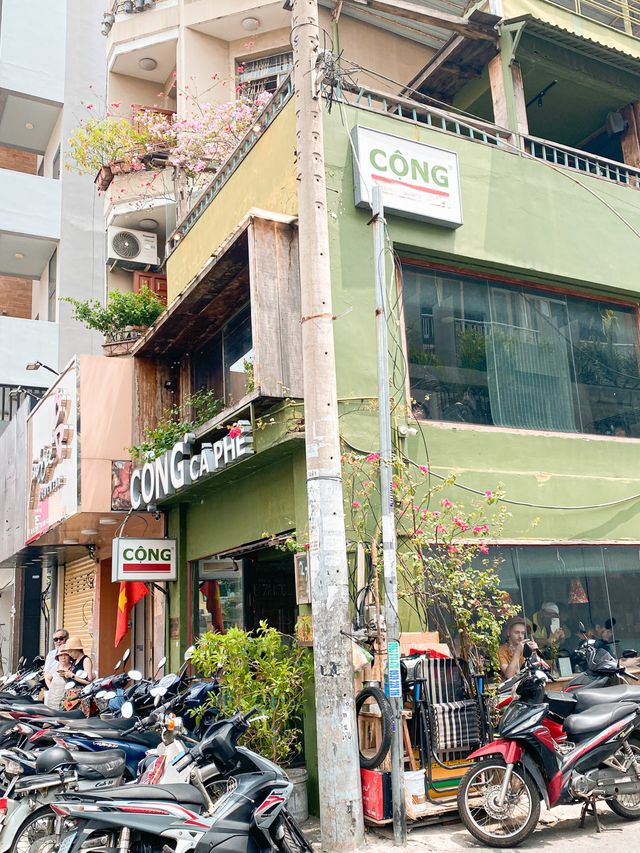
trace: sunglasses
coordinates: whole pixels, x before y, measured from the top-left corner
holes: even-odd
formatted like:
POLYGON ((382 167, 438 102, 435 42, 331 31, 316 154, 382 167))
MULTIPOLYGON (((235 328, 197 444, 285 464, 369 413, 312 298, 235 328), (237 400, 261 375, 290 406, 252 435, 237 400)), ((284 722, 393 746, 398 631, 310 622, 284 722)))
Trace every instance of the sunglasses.
POLYGON ((66 638, 64 637, 58 636, 60 637, 54 637, 53 640, 55 642, 64 642, 66 638))

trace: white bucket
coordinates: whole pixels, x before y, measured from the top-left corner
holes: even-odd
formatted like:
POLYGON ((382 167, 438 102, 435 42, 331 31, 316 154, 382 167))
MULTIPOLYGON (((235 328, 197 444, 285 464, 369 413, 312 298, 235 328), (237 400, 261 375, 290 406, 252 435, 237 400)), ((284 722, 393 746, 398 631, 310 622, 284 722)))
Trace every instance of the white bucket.
POLYGON ((297 823, 301 823, 307 820, 309 815, 308 810, 308 803, 307 788, 308 774, 306 768, 293 768, 286 771, 289 778, 293 785, 293 790, 287 808, 297 823))
POLYGON ((416 771, 404 771, 405 804, 408 818, 414 819, 426 813, 428 807, 425 786, 425 769, 416 771))

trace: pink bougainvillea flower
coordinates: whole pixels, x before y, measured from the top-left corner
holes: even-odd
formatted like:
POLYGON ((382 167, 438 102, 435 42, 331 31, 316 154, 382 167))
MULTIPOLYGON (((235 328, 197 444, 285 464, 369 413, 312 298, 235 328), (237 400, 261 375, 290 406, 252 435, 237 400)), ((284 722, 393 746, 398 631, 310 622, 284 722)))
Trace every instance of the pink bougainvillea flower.
POLYGON ((453 517, 453 522, 460 530, 464 532, 469 528, 469 524, 464 521, 460 516, 453 517))
POLYGON ((233 439, 237 438, 238 437, 242 434, 242 429, 240 426, 234 425, 229 429, 229 437, 233 439))
POLYGON ((430 473, 429 472, 429 468, 427 466, 423 465, 419 465, 418 467, 421 473, 426 474, 430 473))
POLYGON ((434 518, 436 518, 440 517, 440 512, 436 511, 432 511, 430 515, 434 518))
POLYGON ((449 554, 451 555, 459 553, 459 549, 457 545, 453 544, 450 544, 447 549, 449 554))
POLYGON ((121 105, 122 104, 118 102, 114 102, 109 105, 112 107, 118 109, 121 105))
POLYGON ((378 453, 370 453, 365 458, 367 462, 375 462, 380 460, 380 454, 378 453))
POLYGON ((493 498, 493 494, 491 490, 486 490, 484 494, 487 499, 490 500, 493 498))
POLYGON ((309 543, 304 543, 302 547, 303 547, 304 550, 309 550, 310 546, 309 543))
POLYGON ((351 505, 353 507, 351 508, 357 509, 361 508, 361 503, 358 501, 353 501, 351 505))
POLYGON ((438 534, 442 535, 446 533, 446 529, 442 524, 438 524, 435 528, 436 535, 437 534, 438 534))
POLYGON ((419 528, 416 528, 414 531, 414 535, 420 536, 424 535, 424 533, 423 529, 419 528))
POLYGON ((89 110, 93 109, 94 105, 92 104, 85 104, 86 108, 89 110))
POLYGON ((243 65, 239 65, 237 69, 238 73, 242 73, 245 71, 245 67, 243 65))
POLYGON ((362 488, 367 488, 371 487, 372 483, 373 482, 366 480, 368 481, 363 481, 362 486, 364 487, 362 488))
POLYGON ((445 508, 446 509, 450 509, 453 507, 453 503, 448 499, 444 497, 441 501, 441 506, 445 508))
POLYGON ((478 546, 480 552, 485 555, 489 553, 489 549, 486 543, 483 543, 478 546))

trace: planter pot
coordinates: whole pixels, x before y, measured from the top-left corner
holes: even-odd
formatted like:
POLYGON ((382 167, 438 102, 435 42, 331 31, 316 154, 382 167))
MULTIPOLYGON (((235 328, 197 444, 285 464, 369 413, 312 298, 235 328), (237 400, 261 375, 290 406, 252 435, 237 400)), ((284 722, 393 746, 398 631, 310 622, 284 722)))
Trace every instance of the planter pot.
POLYGON ((308 799, 307 790, 308 774, 306 768, 293 768, 286 771, 290 780, 293 784, 293 790, 288 805, 288 809, 296 822, 301 823, 307 820, 309 815, 308 808, 308 799))
POLYGON ((113 171, 109 165, 101 167, 94 181, 98 190, 101 191, 106 191, 110 185, 113 179, 113 171))

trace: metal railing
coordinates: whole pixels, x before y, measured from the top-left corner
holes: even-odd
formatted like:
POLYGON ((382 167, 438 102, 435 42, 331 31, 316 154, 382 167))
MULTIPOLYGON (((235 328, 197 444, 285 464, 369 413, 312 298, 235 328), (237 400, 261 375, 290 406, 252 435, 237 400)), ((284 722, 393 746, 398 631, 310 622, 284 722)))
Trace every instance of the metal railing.
POLYGON ((211 183, 201 195, 185 218, 184 218, 168 241, 168 250, 171 251, 177 244, 193 227, 261 137, 264 131, 274 120, 290 99, 293 93, 293 83, 290 75, 276 91, 271 99, 257 118, 254 124, 219 170, 211 183))
POLYGON ((640 37, 640 0, 550 0, 550 2, 604 25, 624 32, 635 37, 640 37))
POLYGON ((522 136, 523 151, 531 156, 549 163, 627 186, 640 188, 640 169, 599 156, 531 136, 522 136))

